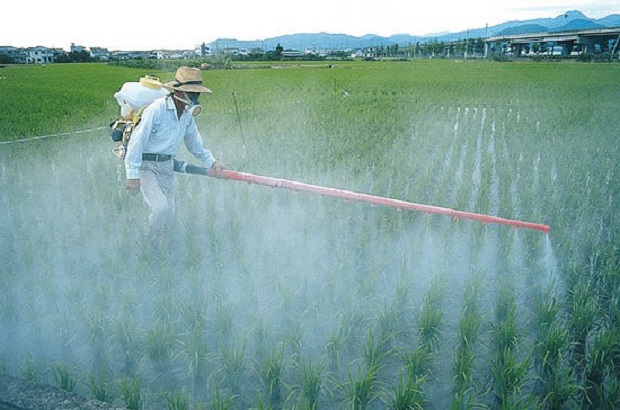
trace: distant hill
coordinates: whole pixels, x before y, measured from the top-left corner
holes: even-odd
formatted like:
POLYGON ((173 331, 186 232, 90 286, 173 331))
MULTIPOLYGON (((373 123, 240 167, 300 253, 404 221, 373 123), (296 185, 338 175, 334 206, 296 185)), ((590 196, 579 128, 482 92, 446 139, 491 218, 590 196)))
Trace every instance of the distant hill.
POLYGON ((548 32, 558 32, 568 30, 598 28, 620 27, 620 14, 613 14, 600 19, 591 19, 579 11, 572 10, 553 18, 545 18, 517 21, 510 21, 493 26, 452 33, 431 34, 420 36, 415 36, 408 34, 395 34, 387 37, 370 34, 358 37, 346 34, 316 33, 303 33, 293 34, 253 41, 240 41, 233 39, 219 39, 209 44, 212 49, 221 50, 226 48, 274 50, 279 43, 286 50, 292 50, 303 51, 308 49, 316 51, 329 50, 357 49, 365 47, 398 45, 405 46, 419 42, 424 43, 434 41, 448 42, 468 38, 483 38, 491 36, 548 32))

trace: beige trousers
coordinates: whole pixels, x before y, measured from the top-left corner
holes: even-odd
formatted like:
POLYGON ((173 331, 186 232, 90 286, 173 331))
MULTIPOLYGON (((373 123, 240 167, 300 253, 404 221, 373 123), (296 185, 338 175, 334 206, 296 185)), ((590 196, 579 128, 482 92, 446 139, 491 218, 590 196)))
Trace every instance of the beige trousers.
POLYGON ((150 208, 149 223, 149 230, 148 234, 151 241, 161 244, 165 237, 170 227, 175 210, 174 196, 175 186, 175 181, 173 175, 173 160, 163 162, 145 161, 144 160, 140 169, 141 191, 145 201, 150 208))

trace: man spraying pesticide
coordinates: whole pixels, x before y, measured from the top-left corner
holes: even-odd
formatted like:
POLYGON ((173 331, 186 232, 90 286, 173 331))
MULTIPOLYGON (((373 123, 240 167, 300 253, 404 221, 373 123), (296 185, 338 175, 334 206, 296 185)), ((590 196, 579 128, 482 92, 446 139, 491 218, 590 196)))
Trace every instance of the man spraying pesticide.
POLYGON ((451 216, 455 219, 469 219, 485 223, 509 225, 515 228, 533 229, 548 233, 551 228, 547 225, 507 219, 496 216, 453 210, 448 208, 419 204, 393 199, 277 178, 267 177, 225 169, 202 145, 202 139, 197 129, 193 117, 201 110, 196 97, 201 93, 212 92, 203 86, 200 70, 181 67, 177 72, 176 80, 163 86, 173 91, 173 95, 157 99, 145 109, 140 122, 129 140, 136 118, 115 123, 114 129, 120 122, 124 129, 115 133, 123 135, 116 140, 121 142, 116 152, 120 156, 124 153, 123 145, 127 144, 125 160, 127 176, 126 187, 131 192, 142 191, 145 200, 151 209, 149 232, 153 239, 160 238, 173 211, 172 192, 173 171, 211 176, 277 188, 282 188, 357 201, 404 210, 451 216), (205 167, 197 166, 174 160, 172 160, 183 140, 190 151, 205 163, 205 167))
MULTIPOLYGON (((183 143, 194 156, 203 162, 206 168, 212 170, 215 176, 219 175, 225 167, 204 146, 202 137, 197 128, 194 117, 200 114, 202 108, 199 102, 199 95, 212 93, 203 84, 201 71, 197 68, 179 67, 175 75, 175 80, 163 85, 163 90, 152 93, 143 92, 147 106, 133 111, 141 102, 130 103, 122 97, 132 96, 128 89, 124 96, 122 88, 116 97, 121 107, 121 115, 125 111, 127 120, 120 126, 116 123, 113 128, 121 135, 120 146, 115 152, 124 159, 126 174, 126 188, 131 195, 141 191, 144 199, 150 209, 149 222, 149 237, 154 245, 161 246, 175 209, 174 198, 175 183, 173 173, 175 166, 174 157, 183 143), (163 94, 150 103, 147 99, 161 92, 163 94)), ((148 80, 143 82, 147 87, 151 85, 148 80)))

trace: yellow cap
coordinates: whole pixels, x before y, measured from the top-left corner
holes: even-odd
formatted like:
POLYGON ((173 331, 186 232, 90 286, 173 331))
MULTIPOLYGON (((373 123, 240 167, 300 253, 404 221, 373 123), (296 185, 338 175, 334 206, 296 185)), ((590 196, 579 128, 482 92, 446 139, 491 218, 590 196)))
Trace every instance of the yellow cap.
POLYGON ((159 78, 146 75, 146 76, 140 78, 140 84, 146 87, 157 90, 162 88, 162 84, 159 79, 159 78))

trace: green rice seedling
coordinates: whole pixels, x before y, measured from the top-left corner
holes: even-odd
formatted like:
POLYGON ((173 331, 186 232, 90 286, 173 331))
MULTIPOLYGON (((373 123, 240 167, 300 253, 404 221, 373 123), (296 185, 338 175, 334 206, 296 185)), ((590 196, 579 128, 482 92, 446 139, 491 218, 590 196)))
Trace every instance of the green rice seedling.
POLYGON ((174 331, 171 325, 158 321, 154 329, 150 329, 146 332, 145 341, 145 353, 155 368, 157 373, 162 373, 169 370, 173 356, 174 342, 174 331))
POLYGON ((323 389, 323 385, 322 383, 325 366, 319 356, 316 366, 311 359, 303 360, 297 366, 299 374, 300 384, 300 399, 307 405, 309 410, 316 410, 323 389))
POLYGON ((620 379, 616 376, 612 376, 614 377, 610 377, 607 388, 608 393, 607 393, 603 407, 612 408, 618 408, 620 405, 620 379))
POLYGON ((473 383, 473 372, 475 360, 475 357, 468 348, 457 352, 457 356, 453 366, 453 389, 455 393, 467 391, 473 383))
POLYGON ((430 351, 434 350, 438 346, 441 335, 440 327, 443 316, 443 310, 442 303, 445 292, 439 281, 435 279, 424 298, 423 302, 417 322, 418 334, 421 345, 426 347, 430 351))
POLYGON ((605 400, 606 377, 610 373, 611 361, 614 354, 618 354, 618 349, 620 349, 620 331, 616 328, 611 329, 603 328, 594 337, 592 342, 589 346, 585 371, 585 395, 583 403, 584 408, 590 408, 594 409, 601 408, 605 400))
POLYGON ((465 307, 462 313, 461 319, 459 321, 459 326, 458 333, 459 343, 458 348, 461 350, 468 350, 476 344, 481 329, 482 319, 479 313, 471 308, 465 307))
POLYGON ((341 354, 346 353, 348 350, 349 343, 352 337, 352 330, 348 323, 347 319, 341 319, 336 331, 331 331, 328 337, 328 341, 326 346, 327 354, 331 361, 331 364, 335 367, 340 367, 341 354))
POLYGON ((289 325, 284 341, 284 343, 291 349, 292 355, 297 356, 301 353, 304 337, 304 330, 301 323, 297 322, 293 322, 289 325))
POLYGON ((418 346, 411 351, 400 351, 399 354, 403 361, 407 370, 408 380, 413 381, 421 378, 423 379, 430 375, 431 367, 431 361, 432 355, 426 346, 418 346))
POLYGON ((193 330, 202 329, 206 328, 207 323, 205 313, 207 310, 207 304, 203 297, 198 303, 194 303, 185 300, 180 302, 178 310, 184 322, 189 328, 193 330))
POLYGON ((389 409, 394 410, 420 410, 424 409, 425 401, 422 386, 422 384, 426 381, 424 377, 418 378, 405 382, 404 377, 401 375, 396 385, 391 388, 393 389, 390 400, 387 403, 389 409))
MULTIPOLYGON (((397 319, 407 311, 411 284, 409 280, 404 273, 396 286, 394 298, 391 308, 396 311, 397 319)), ((408 263, 406 257, 403 261, 403 265, 401 269, 402 272, 407 272, 408 268, 407 269, 408 263)))
POLYGON ((384 359, 389 349, 389 342, 387 338, 383 337, 383 334, 375 343, 375 338, 373 330, 369 328, 365 343, 363 343, 362 348, 364 361, 368 369, 372 368, 379 369, 383 366, 384 359))
POLYGON ((283 342, 279 348, 274 348, 272 352, 263 364, 256 364, 257 368, 256 369, 258 374, 264 385, 268 399, 269 405, 277 408, 281 406, 284 369, 284 344, 283 342))
POLYGON ((474 391, 474 380, 473 376, 474 366, 476 359, 473 350, 479 336, 482 322, 481 316, 479 312, 478 301, 480 290, 480 281, 477 279, 472 279, 466 286, 464 292, 464 306, 458 326, 458 340, 456 358, 453 367, 453 379, 452 377, 454 398, 451 404, 452 408, 465 408, 471 404, 472 394, 474 391))
POLYGON ((233 408, 232 402, 238 397, 235 395, 230 395, 226 397, 223 397, 221 392, 217 386, 211 391, 211 402, 209 408, 212 410, 229 410, 233 408))
POLYGON ((557 322, 553 322, 549 327, 539 338, 536 345, 536 354, 534 362, 539 371, 539 374, 544 378, 554 372, 561 363, 561 360, 569 349, 568 343, 569 339, 568 330, 557 322))
POLYGON ((123 355, 124 365, 122 371, 123 374, 133 376, 136 370, 141 349, 143 345, 142 340, 130 315, 125 315, 122 319, 117 321, 114 326, 115 339, 117 340, 118 347, 123 355))
POLYGON ((189 364, 189 368, 194 385, 200 385, 206 375, 206 371, 208 350, 207 344, 205 337, 204 330, 200 328, 194 328, 189 331, 184 341, 180 342, 182 352, 189 364))
POLYGON ((512 348, 506 348, 505 350, 497 352, 494 360, 491 366, 491 372, 493 379, 493 391, 496 405, 500 408, 528 408, 532 398, 523 392, 527 381, 526 377, 529 364, 529 359, 519 362, 517 355, 512 348))
POLYGON ((122 379, 120 382, 120 390, 122 395, 123 401, 128 410, 142 410, 144 407, 144 402, 143 395, 140 384, 139 380, 136 378, 132 379, 122 379))
POLYGON ((114 398, 113 394, 110 387, 107 376, 101 373, 103 372, 97 372, 95 373, 90 373, 88 376, 88 385, 90 392, 91 396, 95 399, 104 402, 112 402, 114 398))
POLYGON ((518 335, 516 320, 516 300, 513 292, 505 283, 499 290, 496 300, 494 313, 496 322, 492 337, 492 349, 494 353, 494 359, 491 365, 491 372, 493 379, 493 392, 497 406, 504 408, 514 405, 518 405, 531 399, 522 392, 531 356, 520 362, 517 355, 518 335))
POLYGON ((178 391, 174 393, 166 392, 165 397, 167 405, 168 410, 190 410, 190 402, 189 398, 185 396, 182 392, 178 391))
POLYGON ((587 339, 590 332, 593 329, 598 313, 593 295, 590 291, 590 285, 584 280, 580 280, 573 288, 570 293, 570 299, 568 311, 569 316, 568 325, 573 341, 573 358, 578 367, 578 370, 583 371, 586 365, 586 353, 587 339))
POLYGON ((381 309, 378 314, 377 323, 379 334, 380 339, 388 341, 386 340, 393 338, 398 332, 400 327, 399 324, 399 311, 396 304, 391 304, 381 309))
POLYGON ((234 315, 232 306, 229 304, 219 300, 215 310, 216 328, 216 332, 221 343, 225 343, 229 340, 231 335, 234 315))
POLYGON ((222 373, 224 382, 230 387, 233 393, 238 393, 246 368, 246 350, 247 346, 244 339, 240 346, 232 347, 222 347, 219 355, 220 371, 222 373))
MULTIPOLYGON (((494 309, 496 325, 492 335, 494 351, 502 353, 507 350, 513 350, 517 343, 517 338, 518 332, 516 320, 516 302, 514 293, 506 286, 502 286, 497 297, 494 309)), ((504 356, 501 353, 499 357, 504 356)))
POLYGON ((378 397, 377 384, 377 368, 370 368, 366 369, 359 363, 357 370, 357 376, 353 377, 349 370, 348 375, 348 381, 338 387, 343 391, 345 396, 343 404, 348 408, 355 410, 364 410, 378 397))
POLYGON ((40 366, 30 354, 25 358, 25 362, 23 366, 21 366, 21 373, 23 378, 28 381, 36 383, 40 381, 41 377, 41 370, 40 366))
POLYGON ((77 380, 75 375, 75 371, 67 366, 61 363, 53 363, 52 366, 53 375, 57 386, 61 389, 70 392, 74 392, 76 386, 77 380))
POLYGON ((556 410, 562 410, 568 408, 577 408, 577 398, 582 397, 584 389, 576 379, 574 369, 570 367, 567 358, 560 357, 555 369, 549 372, 540 382, 541 386, 539 405, 545 409, 556 410))
POLYGON ((450 404, 450 410, 459 410, 482 409, 488 409, 489 407, 484 404, 475 402, 474 397, 476 393, 475 389, 472 387, 468 387, 454 392, 452 400, 450 404))
POLYGON ((86 318, 87 335, 89 336, 88 341, 93 353, 93 360, 95 367, 105 366, 111 347, 108 339, 107 332, 109 328, 109 322, 101 311, 98 309, 93 314, 86 318))
POLYGON ((560 306, 554 293, 550 290, 544 293, 540 292, 536 293, 534 300, 534 304, 539 334, 541 334, 553 324, 555 323, 560 307, 560 306))

